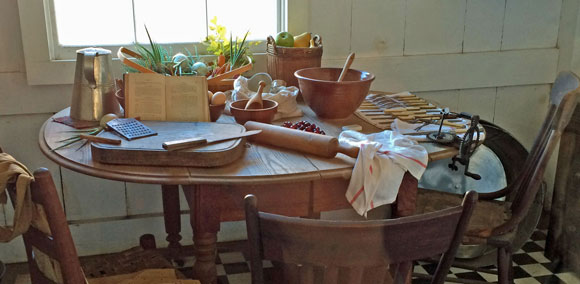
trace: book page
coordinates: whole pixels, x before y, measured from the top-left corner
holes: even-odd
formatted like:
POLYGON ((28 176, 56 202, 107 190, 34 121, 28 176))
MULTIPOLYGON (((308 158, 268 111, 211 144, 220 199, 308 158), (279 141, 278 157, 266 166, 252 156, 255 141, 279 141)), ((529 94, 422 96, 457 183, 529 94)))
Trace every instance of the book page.
POLYGON ((166 120, 165 88, 165 76, 159 74, 145 73, 130 73, 125 75, 125 93, 126 117, 139 117, 143 120, 157 120, 162 121, 166 120))
POLYGON ((172 76, 170 77, 165 77, 166 83, 165 87, 166 99, 166 116, 168 121, 209 121, 209 105, 207 97, 207 81, 205 77, 199 76, 172 76))

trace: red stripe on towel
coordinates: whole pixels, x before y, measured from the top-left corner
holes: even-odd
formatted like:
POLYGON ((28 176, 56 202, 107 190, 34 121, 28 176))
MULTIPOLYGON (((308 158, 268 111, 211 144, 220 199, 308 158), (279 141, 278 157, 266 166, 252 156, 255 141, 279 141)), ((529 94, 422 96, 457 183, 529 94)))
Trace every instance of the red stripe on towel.
POLYGON ((364 190, 364 186, 362 186, 357 192, 352 199, 351 198, 350 204, 353 204, 359 196, 364 190))

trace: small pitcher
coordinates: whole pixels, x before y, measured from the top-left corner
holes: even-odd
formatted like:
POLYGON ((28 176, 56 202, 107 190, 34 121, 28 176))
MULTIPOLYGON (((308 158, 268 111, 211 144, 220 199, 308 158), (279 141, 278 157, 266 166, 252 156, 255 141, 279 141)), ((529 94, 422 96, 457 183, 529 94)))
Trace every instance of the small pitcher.
POLYGON ((121 116, 121 110, 118 101, 115 96, 115 82, 111 71, 112 59, 110 50, 99 48, 86 48, 77 50, 77 57, 71 107, 70 110, 70 117, 75 120, 94 121, 99 121, 104 114, 112 113, 121 116))

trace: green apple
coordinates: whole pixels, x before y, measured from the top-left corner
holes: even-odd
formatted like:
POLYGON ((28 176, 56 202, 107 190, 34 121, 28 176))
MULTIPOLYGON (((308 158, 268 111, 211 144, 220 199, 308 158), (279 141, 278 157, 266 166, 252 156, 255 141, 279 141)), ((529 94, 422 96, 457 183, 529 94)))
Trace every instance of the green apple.
POLYGON ((280 32, 276 35, 276 39, 275 41, 277 46, 292 47, 294 46, 294 36, 287 32, 280 32))

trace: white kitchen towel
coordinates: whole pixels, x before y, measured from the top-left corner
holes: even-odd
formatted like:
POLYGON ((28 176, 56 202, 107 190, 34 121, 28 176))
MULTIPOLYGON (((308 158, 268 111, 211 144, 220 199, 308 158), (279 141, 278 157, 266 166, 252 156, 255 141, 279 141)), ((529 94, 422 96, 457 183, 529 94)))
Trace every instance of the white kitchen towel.
MULTIPOLYGON (((297 97, 299 90, 297 87, 293 86, 286 87, 286 82, 282 80, 275 80, 271 82, 269 92, 265 92, 262 94, 262 98, 272 100, 278 102, 278 106, 277 111, 274 117, 274 120, 291 117, 298 117, 303 115, 302 111, 298 106, 297 101, 297 97)), ((240 76, 234 82, 234 89, 231 95, 231 102, 242 99, 249 99, 255 95, 257 90, 253 91, 248 87, 249 82, 247 78, 240 76)), ((225 114, 229 113, 229 103, 228 108, 225 114)))
POLYGON ((367 135, 354 131, 348 130, 341 133, 339 137, 339 142, 361 147, 354 167, 346 194, 347 199, 358 214, 366 217, 369 210, 382 205, 393 203, 396 199, 404 175, 407 170, 419 180, 427 167, 428 153, 426 149, 415 141, 395 132, 387 130, 382 132, 367 135))

